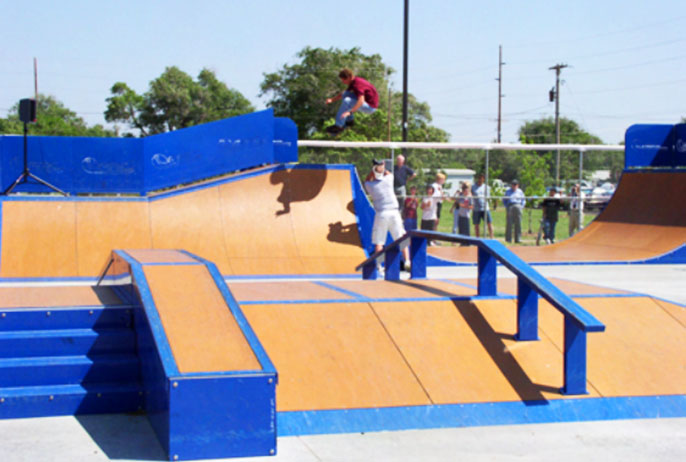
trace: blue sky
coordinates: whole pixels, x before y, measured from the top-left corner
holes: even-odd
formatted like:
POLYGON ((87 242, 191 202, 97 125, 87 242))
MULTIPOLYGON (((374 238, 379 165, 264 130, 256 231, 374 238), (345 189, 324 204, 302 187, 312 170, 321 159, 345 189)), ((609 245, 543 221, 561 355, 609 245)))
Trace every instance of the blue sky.
MULTIPOLYGON (((484 0, 479 2, 456 0, 410 0, 409 92, 430 105, 435 125, 447 130, 454 142, 488 142, 496 138, 498 46, 503 45, 503 142, 515 142, 522 122, 554 115, 554 104, 548 101, 548 92, 554 84, 554 72, 547 68, 562 62, 571 66, 562 71, 561 114, 577 121, 583 128, 611 144, 622 140, 627 127, 635 123, 677 123, 686 113, 686 13, 681 0, 627 1, 484 0)), ((53 95, 91 124, 104 122, 103 113, 112 83, 123 81, 140 93, 171 64, 195 77, 204 66, 215 71, 220 79, 245 95, 258 109, 266 106, 258 95, 263 73, 278 71, 284 64, 295 62, 295 54, 306 46, 345 49, 358 46, 366 54, 378 53, 397 72, 392 78, 394 89, 402 90, 403 0, 330 1, 326 0, 105 1, 43 0, 23 1, 3 0, 0 21, 0 113, 3 117, 19 99, 33 95, 33 57, 38 58, 39 92, 53 95)))

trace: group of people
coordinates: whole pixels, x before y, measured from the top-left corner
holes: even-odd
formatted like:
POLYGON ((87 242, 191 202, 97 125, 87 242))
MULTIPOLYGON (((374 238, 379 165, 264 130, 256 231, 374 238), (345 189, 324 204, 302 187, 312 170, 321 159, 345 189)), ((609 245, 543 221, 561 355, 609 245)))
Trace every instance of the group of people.
MULTIPOLYGON (((451 212, 453 216, 453 234, 470 235, 470 215, 476 237, 481 237, 481 225, 485 222, 489 238, 493 238, 492 218, 488 205, 489 192, 483 174, 478 175, 475 185, 463 182, 452 199, 446 196, 443 188, 446 178, 444 174, 438 172, 434 182, 426 188, 425 194, 420 201, 416 186, 412 186, 407 195, 407 183, 416 177, 416 173, 405 164, 405 157, 399 154, 393 174, 386 170, 383 161, 375 160, 372 169, 366 178, 365 188, 370 195, 376 212, 371 239, 377 251, 383 247, 388 231, 395 240, 409 230, 417 228, 418 209, 422 209, 421 230, 437 230, 444 201, 452 201, 451 212)), ((335 136, 355 123, 353 114, 358 111, 369 114, 375 112, 379 102, 378 92, 370 82, 353 74, 350 69, 342 69, 338 76, 346 90, 326 100, 326 105, 341 100, 334 125, 327 127, 327 132, 335 136)), ((507 212, 505 240, 509 242, 521 243, 521 221, 526 198, 517 180, 513 180, 503 199, 507 212)), ((561 203, 555 188, 551 188, 548 196, 542 202, 543 219, 541 227, 543 238, 547 243, 555 243, 555 231, 561 203)), ((569 211, 569 236, 580 229, 583 215, 583 199, 577 183, 572 189, 569 211)), ((410 261, 404 248, 405 261, 410 261)))

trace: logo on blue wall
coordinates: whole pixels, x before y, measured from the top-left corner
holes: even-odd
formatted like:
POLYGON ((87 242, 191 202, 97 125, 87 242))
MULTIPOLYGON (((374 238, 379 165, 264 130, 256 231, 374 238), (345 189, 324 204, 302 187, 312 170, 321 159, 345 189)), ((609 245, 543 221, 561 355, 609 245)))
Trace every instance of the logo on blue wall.
POLYGON ((171 155, 167 155, 160 153, 155 153, 151 158, 151 163, 155 168, 164 169, 172 167, 178 165, 178 160, 175 156, 171 155))

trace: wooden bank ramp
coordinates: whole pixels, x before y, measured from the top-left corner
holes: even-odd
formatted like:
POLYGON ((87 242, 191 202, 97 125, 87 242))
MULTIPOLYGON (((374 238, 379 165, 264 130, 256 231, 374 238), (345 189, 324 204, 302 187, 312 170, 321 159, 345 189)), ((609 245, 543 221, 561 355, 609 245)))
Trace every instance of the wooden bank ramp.
MULTIPOLYGON (((682 199, 686 197, 686 172, 625 172, 614 195, 604 211, 586 228, 567 240, 551 245, 540 247, 511 247, 515 253, 529 263, 544 262, 615 262, 648 260, 667 254, 683 246, 686 242, 686 210, 682 199)), ((455 247, 433 247, 428 250, 430 255, 456 262, 476 262, 476 252, 475 248, 455 247)))
MULTIPOLYGON (((444 280, 440 281, 347 281, 268 283, 232 282, 228 285, 278 371, 277 409, 282 415, 279 433, 316 431, 291 428, 291 416, 305 426, 315 424, 317 417, 346 420, 351 410, 377 409, 366 414, 372 421, 387 412, 407 409, 415 417, 434 413, 438 408, 455 417, 447 426, 485 422, 489 415, 502 424, 512 417, 506 407, 516 403, 530 403, 518 408, 524 420, 540 411, 554 421, 566 406, 591 406, 580 412, 598 415, 598 408, 591 412, 590 408, 610 403, 602 400, 686 394, 686 370, 682 348, 686 347, 686 318, 683 307, 636 294, 556 280, 577 302, 608 326, 606 332, 589 337, 587 388, 589 395, 563 396, 563 316, 544 300, 540 303, 539 341, 517 342, 517 301, 507 293, 516 291, 515 284, 502 283, 504 293, 491 300, 470 300, 476 293, 475 280, 444 280), (346 409, 344 414, 316 413, 346 409)), ((385 422, 386 428, 396 428, 394 422, 385 422)))
POLYGON ((0 278, 96 277, 113 248, 136 249, 184 249, 215 262, 223 274, 313 274, 354 273, 354 266, 365 257, 360 241, 353 199, 352 178, 355 173, 350 167, 304 166, 271 167, 241 174, 204 185, 146 198, 39 198, 5 197, 0 199, 1 221, 0 278))

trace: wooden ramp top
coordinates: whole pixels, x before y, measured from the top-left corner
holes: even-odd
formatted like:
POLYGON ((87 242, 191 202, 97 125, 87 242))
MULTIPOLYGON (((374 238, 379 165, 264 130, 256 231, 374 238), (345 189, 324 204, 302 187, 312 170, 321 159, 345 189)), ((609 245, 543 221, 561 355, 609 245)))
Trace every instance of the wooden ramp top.
MULTIPOLYGON (((586 228, 569 239, 552 245, 540 247, 511 247, 513 251, 527 262, 603 262, 644 260, 660 256, 686 244, 686 209, 679 198, 686 197, 686 172, 624 172, 618 187, 606 209, 586 228)), ((428 254, 455 262, 476 262, 476 249, 467 247, 431 247, 428 254)))

